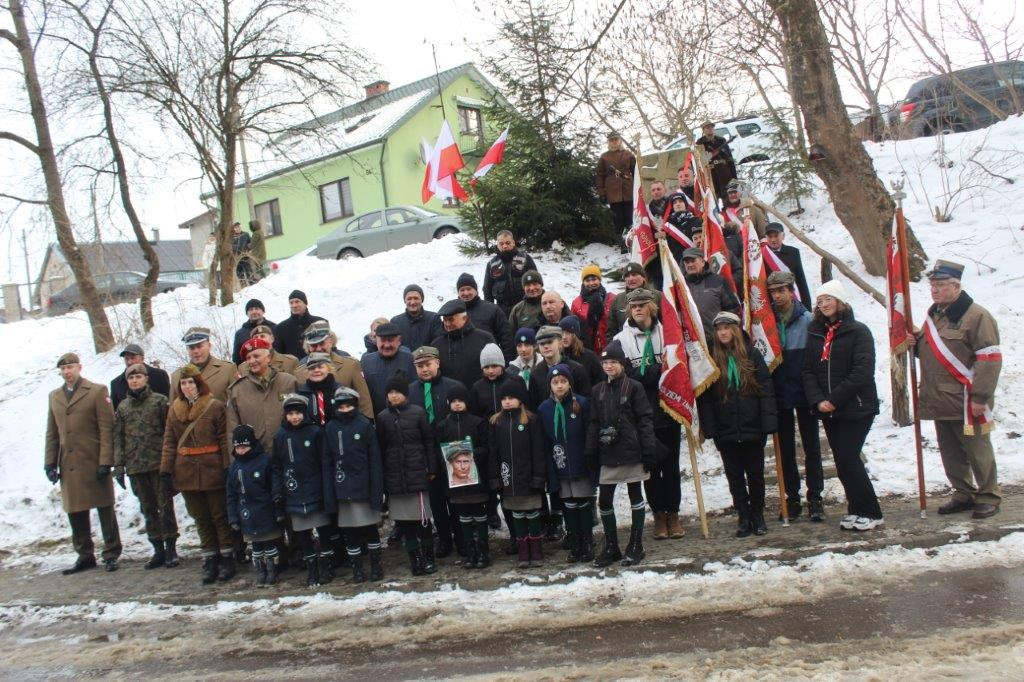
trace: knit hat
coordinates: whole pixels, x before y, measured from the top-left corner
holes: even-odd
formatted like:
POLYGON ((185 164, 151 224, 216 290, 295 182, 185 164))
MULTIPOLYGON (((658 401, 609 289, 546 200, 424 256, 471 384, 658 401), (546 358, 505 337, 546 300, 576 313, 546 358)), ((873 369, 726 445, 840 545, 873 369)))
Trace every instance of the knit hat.
POLYGON ((232 436, 232 443, 234 447, 243 446, 248 446, 252 447, 257 441, 253 427, 247 424, 240 424, 233 429, 232 436))
POLYGON ((717 314, 713 320, 713 326, 728 324, 740 325, 740 317, 733 313, 726 311, 722 311, 717 314))
POLYGON ((145 364, 141 363, 135 363, 126 368, 124 375, 126 379, 134 375, 143 375, 148 376, 148 370, 145 364))
POLYGON ((449 301, 448 301, 442 306, 438 312, 438 316, 445 317, 452 316, 457 314, 466 312, 465 302, 460 299, 454 299, 449 301))
POLYGON ((423 289, 417 284, 413 283, 406 286, 403 291, 403 301, 407 294, 411 292, 415 292, 419 294, 421 298, 426 298, 423 289))
POLYGON ((470 401, 468 389, 460 382, 456 382, 447 390, 446 400, 449 405, 454 400, 460 400, 468 406, 470 401))
POLYGON ((567 364, 559 363, 549 369, 547 377, 549 385, 554 377, 559 376, 563 377, 570 382, 570 392, 572 389, 572 381, 573 379, 571 370, 567 364))
POLYGON ((498 395, 499 400, 509 397, 513 397, 517 399, 524 405, 529 401, 529 397, 525 382, 518 380, 505 381, 499 388, 498 395))
POLYGON ((574 315, 568 315, 559 321, 558 326, 561 330, 570 332, 578 337, 581 336, 581 322, 578 316, 574 315))
POLYGON ((767 279, 766 286, 770 288, 783 286, 788 287, 792 287, 795 282, 795 276, 790 272, 780 270, 772 273, 767 279))
POLYGON ((523 343, 531 345, 536 345, 536 333, 534 329, 529 327, 522 327, 517 330, 515 334, 515 342, 517 345, 523 343))
POLYGON ((201 370, 194 363, 187 363, 179 370, 179 379, 184 379, 188 378, 195 379, 201 376, 201 370))
POLYGON ((494 365, 505 367, 504 356, 500 348, 494 343, 487 343, 481 351, 480 356, 480 366, 483 368, 494 365))
POLYGON ((392 391, 396 391, 405 396, 408 396, 409 390, 409 379, 403 371, 397 369, 388 380, 385 386, 385 395, 392 391))
POLYGON ((248 314, 249 309, 257 308, 260 310, 265 312, 266 309, 263 303, 258 299, 253 298, 248 301, 245 306, 245 310, 248 314))
POLYGON ((543 285, 543 280, 541 274, 536 270, 528 270, 523 275, 521 281, 522 285, 534 283, 543 285))
POLYGON ((282 403, 282 408, 285 413, 292 411, 300 411, 304 412, 308 409, 309 401, 307 397, 296 393, 289 394, 286 394, 282 403))
POLYGON ((475 279, 470 273, 463 273, 458 276, 456 287, 456 291, 464 286, 470 286, 474 289, 478 290, 479 288, 475 279))
POLYGON ((538 343, 552 339, 561 339, 562 331, 560 327, 552 325, 545 325, 540 327, 536 334, 536 340, 538 343))
MULTIPOLYGON (((335 391, 333 398, 336 406, 338 405, 352 403, 358 403, 360 399, 360 394, 353 388, 346 386, 339 386, 335 391)), ((405 383, 406 391, 402 393, 407 396, 408 383, 405 383)))
POLYGON ((647 275, 646 272, 641 264, 634 262, 629 262, 623 269, 623 277, 632 274, 636 274, 642 276, 646 279, 647 275))
POLYGON ((262 338, 252 337, 243 343, 240 348, 239 353, 240 357, 245 358, 252 352, 261 349, 271 350, 271 344, 262 338))
POLYGON ((288 300, 298 299, 302 301, 308 305, 308 301, 306 295, 303 291, 296 289, 291 292, 288 297, 288 300))
POLYGON ((614 339, 606 345, 601 354, 601 360, 613 360, 619 362, 624 368, 629 366, 620 342, 614 339))
POLYGON ((80 360, 77 354, 72 352, 69 352, 64 354, 58 359, 57 363, 57 367, 60 367, 64 365, 75 364, 80 364, 80 360))
POLYGON ((590 276, 594 276, 598 278, 602 278, 602 273, 599 267, 595 264, 588 264, 582 269, 581 274, 581 281, 585 279, 590 276))
POLYGON ((847 293, 845 288, 841 281, 837 279, 833 279, 823 284, 817 291, 815 295, 815 301, 822 296, 830 296, 840 301, 847 302, 847 293))

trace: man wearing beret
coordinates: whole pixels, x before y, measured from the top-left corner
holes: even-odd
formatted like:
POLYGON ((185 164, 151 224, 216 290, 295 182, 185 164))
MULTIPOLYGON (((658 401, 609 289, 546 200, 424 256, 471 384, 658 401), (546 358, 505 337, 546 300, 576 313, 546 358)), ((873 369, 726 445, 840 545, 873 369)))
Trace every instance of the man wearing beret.
MULTIPOLYGON (((223 402, 227 401, 227 389, 237 376, 237 369, 231 362, 214 357, 211 353, 212 349, 210 340, 211 334, 210 329, 203 327, 192 327, 183 336, 182 341, 186 347, 190 363, 199 368, 204 380, 209 387, 213 397, 223 402)), ((176 398, 180 381, 181 367, 173 373, 171 381, 171 399, 176 398)))
POLYGON ((65 353, 56 364, 65 384, 50 393, 44 456, 44 471, 51 483, 60 483, 62 504, 71 526, 73 546, 78 556, 74 565, 63 571, 67 575, 96 567, 89 511, 96 509, 99 517, 104 544, 102 556, 107 572, 117 570, 122 548, 114 506, 114 494, 111 473, 113 465, 112 433, 113 413, 106 387, 81 377, 81 363, 76 353, 65 353))
POLYGON ((1002 497, 997 478, 995 458, 990 436, 994 423, 992 411, 1002 361, 998 326, 993 316, 961 289, 964 265, 939 259, 928 275, 933 305, 929 308, 923 329, 910 342, 915 343, 921 369, 919 405, 921 419, 934 419, 938 444, 944 469, 953 490, 952 498, 938 509, 940 515, 971 511, 974 519, 988 518, 998 513, 1002 497))
POLYGON ((281 423, 284 396, 297 392, 299 384, 293 375, 275 370, 270 364, 271 346, 267 341, 253 337, 242 345, 241 353, 245 356, 249 372, 235 380, 228 389, 227 414, 227 431, 232 432, 237 425, 250 424, 264 449, 268 453, 272 451, 273 437, 281 423))
POLYGON ((289 295, 288 301, 291 315, 278 324, 275 330, 275 338, 274 347, 278 352, 286 353, 302 359, 306 354, 303 347, 303 333, 313 322, 325 320, 309 313, 306 294, 300 290, 293 290, 289 295))
POLYGON ((232 360, 236 365, 244 363, 244 359, 240 354, 240 349, 243 343, 251 337, 253 331, 256 327, 263 326, 269 327, 273 331, 277 325, 265 318, 265 306, 261 300, 253 298, 246 303, 245 310, 247 319, 235 333, 232 355, 232 360))
MULTIPOLYGON (((270 366, 279 372, 284 372, 298 377, 299 360, 294 356, 284 353, 277 352, 273 347, 275 337, 273 328, 267 325, 259 325, 251 329, 250 338, 259 338, 271 344, 270 366)), ((248 365, 244 360, 236 365, 239 377, 249 372, 248 365)))
MULTIPOLYGON (((169 398, 170 394, 170 380, 166 371, 145 362, 145 352, 139 344, 128 343, 120 354, 127 368, 137 364, 145 364, 148 375, 148 386, 154 392, 169 398)), ((123 371, 110 381, 110 394, 113 410, 116 411, 121 401, 128 395, 128 384, 123 371)))

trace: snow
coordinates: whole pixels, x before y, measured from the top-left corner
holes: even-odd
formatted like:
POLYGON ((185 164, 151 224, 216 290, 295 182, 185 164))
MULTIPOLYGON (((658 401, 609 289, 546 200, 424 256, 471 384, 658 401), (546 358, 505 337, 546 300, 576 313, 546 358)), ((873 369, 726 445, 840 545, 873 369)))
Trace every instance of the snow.
MULTIPOLYGON (((1024 205, 1024 186, 1020 172, 1024 138, 1024 120, 1015 118, 984 130, 947 136, 940 154, 934 138, 867 145, 882 179, 906 173, 906 214, 929 256, 967 263, 963 288, 996 316, 1001 328, 1004 363, 997 396, 994 442, 1002 483, 1024 483, 1024 460, 1017 440, 1024 431, 1018 406, 1024 402, 1024 366, 1020 360, 1024 326, 1018 304, 1024 291, 1020 210, 1024 205), (952 222, 935 222, 930 206, 951 204, 952 222)), ((243 303, 254 296, 266 303, 268 319, 280 320, 288 315, 286 295, 296 287, 306 292, 312 313, 331 319, 341 347, 358 356, 371 319, 383 315, 390 316, 402 311, 401 292, 406 284, 417 281, 427 292, 426 306, 432 310, 454 295, 454 282, 461 272, 471 272, 482 282, 483 257, 467 258, 458 250, 458 235, 357 260, 326 261, 300 256, 281 262, 279 272, 237 295, 237 303, 222 309, 207 306, 206 292, 192 285, 154 298, 155 330, 140 340, 136 313, 129 303, 108 308, 119 342, 138 341, 170 371, 186 359, 179 338, 190 325, 210 326, 217 355, 226 356, 234 331, 244 319, 243 303)), ((55 363, 61 353, 74 349, 82 356, 85 377, 105 383, 124 367, 116 352, 93 354, 86 318, 81 312, 60 317, 0 325, 0 344, 9 351, 0 357, 0 541, 16 561, 37 561, 45 554, 47 565, 66 558, 71 547, 57 487, 49 485, 41 470, 48 392, 60 385, 55 363)), ((891 425, 885 310, 847 281, 856 315, 874 331, 878 353, 876 379, 884 407, 863 450, 879 494, 916 495, 917 487, 912 429, 891 425)), ((577 294, 581 267, 592 260, 607 270, 622 263, 620 255, 609 247, 592 245, 578 251, 535 254, 548 289, 558 291, 569 301, 577 294)), ((815 240, 864 275, 851 241, 822 193, 806 202, 807 212, 795 220, 815 240)), ((709 442, 698 457, 709 512, 731 505, 718 454, 709 442)), ((130 555, 146 552, 136 500, 118 488, 118 513, 123 527, 132 524, 133 531, 122 532, 130 555)), ((926 483, 930 491, 947 489, 931 425, 924 423, 926 483)), ((818 258, 792 236, 787 241, 801 249, 812 290, 818 286, 818 258)), ((930 300, 926 281, 911 285, 916 320, 920 320, 930 300)), ((683 482, 683 513, 697 513, 689 477, 683 482)), ((196 541, 180 499, 177 506, 188 546, 196 541)), ((843 496, 837 479, 827 482, 826 494, 836 500, 843 496)), ((878 289, 884 291, 883 277, 866 277, 878 289)), ((688 456, 680 458, 689 475, 688 456)))

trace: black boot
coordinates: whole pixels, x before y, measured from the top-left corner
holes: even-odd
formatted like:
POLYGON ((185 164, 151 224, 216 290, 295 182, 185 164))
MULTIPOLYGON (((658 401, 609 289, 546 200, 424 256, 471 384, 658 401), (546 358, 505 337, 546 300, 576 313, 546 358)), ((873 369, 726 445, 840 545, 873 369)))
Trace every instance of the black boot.
POLYGON ((499 515, 496 510, 492 511, 488 514, 487 521, 489 528, 495 530, 499 530, 501 527, 501 520, 499 515))
POLYGON ((585 537, 581 540, 580 549, 578 557, 578 561, 582 563, 589 563, 593 562, 595 558, 594 543, 592 537, 585 537))
POLYGON ((477 552, 475 568, 478 569, 484 569, 492 565, 489 550, 489 540, 485 535, 482 539, 478 539, 476 543, 476 550, 477 552))
POLYGON ((751 526, 754 534, 758 536, 762 536, 767 534, 767 528, 763 512, 763 509, 754 512, 751 516, 751 526))
POLYGON ((606 529, 605 534, 605 543, 601 552, 593 562, 596 567, 605 567, 613 563, 622 559, 622 554, 618 543, 617 530, 611 531, 606 529))
POLYGON ((165 558, 164 567, 169 568, 173 568, 179 566, 180 562, 176 550, 176 538, 173 538, 164 540, 164 548, 165 558))
POLYGON ((62 571, 62 575, 70 575, 98 567, 95 557, 79 557, 71 567, 62 571))
POLYGON ((210 556, 205 557, 202 564, 202 584, 211 584, 215 582, 218 574, 219 558, 218 553, 210 556))
POLYGON ((265 587, 267 583, 268 573, 268 567, 267 560, 262 556, 253 555, 252 562, 255 573, 255 587, 265 587))
POLYGON ((143 567, 147 570, 163 566, 166 562, 166 556, 163 541, 161 540, 151 540, 150 542, 154 549, 154 553, 148 562, 143 567))
POLYGON ((567 533, 566 539, 568 542, 568 552, 566 556, 566 563, 572 564, 580 561, 580 536, 576 533, 567 533))
POLYGON ((271 556, 264 556, 263 560, 267 565, 267 585, 275 585, 277 584, 281 569, 280 556, 278 552, 274 552, 271 556))
POLYGON ((217 576, 217 580, 223 582, 227 581, 235 577, 237 571, 233 553, 232 554, 222 555, 220 559, 217 576))
POLYGON ((436 546, 436 551, 432 554, 437 558, 445 558, 451 555, 453 548, 453 544, 451 539, 449 536, 448 538, 439 536, 436 546))
POLYGON ((350 557, 352 569, 352 579, 354 583, 362 583, 366 581, 366 573, 365 575, 362 556, 358 555, 350 557))
POLYGON ((738 517, 736 534, 734 535, 738 538, 750 537, 752 530, 749 507, 744 503, 734 503, 738 517))
POLYGON ((631 529, 630 538, 624 557, 621 562, 621 566, 632 566, 641 562, 646 556, 645 549, 643 545, 643 525, 637 526, 634 525, 631 529))
POLYGON ((422 566, 425 574, 433 574, 437 572, 435 553, 433 543, 429 540, 421 541, 421 546, 422 566))
POLYGON ((307 569, 307 587, 313 587, 317 586, 321 583, 319 565, 317 560, 317 556, 314 554, 312 555, 305 555, 304 559, 307 569))
POLYGON ((423 565, 423 561, 420 550, 417 549, 408 551, 411 572, 413 576, 420 576, 426 574, 423 565))
POLYGON ((319 583, 322 585, 330 583, 335 578, 334 563, 334 553, 325 553, 321 552, 318 556, 315 556, 311 559, 307 559, 307 562, 318 563, 319 583))
POLYGON ((812 522, 820 523, 825 521, 825 513, 822 501, 818 498, 817 500, 808 500, 809 517, 812 522))
POLYGON ((381 560, 381 549, 369 549, 370 561, 370 569, 369 580, 374 581, 378 581, 382 580, 384 576, 382 563, 381 560))
POLYGON ((476 541, 472 541, 466 544, 466 558, 461 563, 462 567, 466 569, 475 569, 478 558, 478 550, 476 541))

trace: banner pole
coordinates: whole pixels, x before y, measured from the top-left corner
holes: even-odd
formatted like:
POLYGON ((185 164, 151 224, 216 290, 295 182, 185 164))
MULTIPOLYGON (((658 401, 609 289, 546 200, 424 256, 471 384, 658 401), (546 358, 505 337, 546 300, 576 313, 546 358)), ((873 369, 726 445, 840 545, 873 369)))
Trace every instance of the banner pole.
POLYGON ((693 475, 698 512, 702 535, 703 539, 707 540, 710 537, 708 523, 703 498, 701 477, 699 469, 695 450, 692 437, 687 437, 691 468, 693 475))
POLYGON ((772 435, 776 472, 779 494, 779 503, 780 513, 782 517, 782 527, 790 527, 787 498, 781 456, 780 442, 778 433, 773 433, 772 435))

